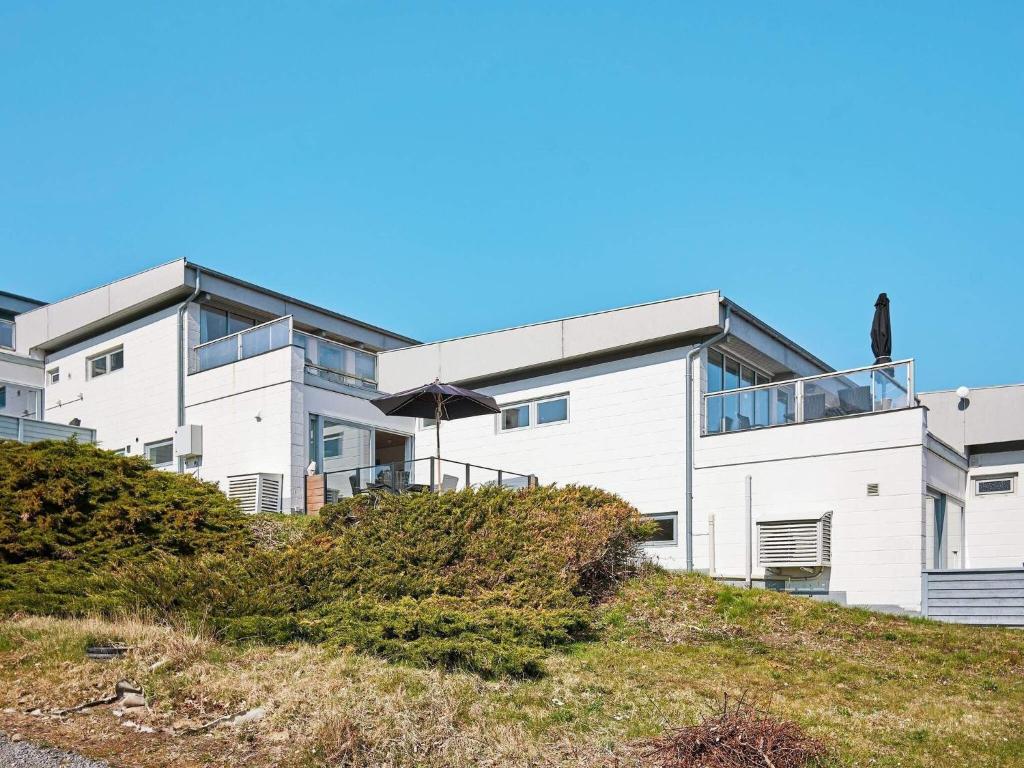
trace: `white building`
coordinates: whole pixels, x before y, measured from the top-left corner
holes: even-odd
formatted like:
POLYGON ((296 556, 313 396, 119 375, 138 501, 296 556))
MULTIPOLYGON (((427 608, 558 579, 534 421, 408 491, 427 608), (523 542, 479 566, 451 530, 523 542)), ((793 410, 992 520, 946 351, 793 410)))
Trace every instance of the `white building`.
MULTIPOLYGON (((929 586, 933 569, 962 578, 982 568, 1001 569, 997 575, 973 576, 961 586, 1000 580, 1024 561, 1024 512, 1017 481, 1024 455, 1024 387, 977 390, 965 399, 953 393, 916 394, 912 359, 840 373, 721 294, 713 292, 425 344, 180 260, 52 304, 22 307, 16 314, 12 352, 0 353, 0 386, 15 377, 39 391, 37 412, 48 421, 93 427, 102 448, 147 456, 154 464, 214 481, 252 509, 304 510, 373 485, 463 487, 468 484, 584 483, 619 493, 659 524, 648 553, 670 568, 702 570, 724 579, 820 595, 854 604, 917 612, 949 605, 952 617, 1024 615, 1024 598, 990 615, 946 598, 955 585, 929 586), (502 413, 442 424, 442 461, 437 461, 432 424, 382 415, 368 400, 419 385, 437 378, 493 394, 502 413)), ((1024 591, 1011 584, 1012 600, 1024 591)))

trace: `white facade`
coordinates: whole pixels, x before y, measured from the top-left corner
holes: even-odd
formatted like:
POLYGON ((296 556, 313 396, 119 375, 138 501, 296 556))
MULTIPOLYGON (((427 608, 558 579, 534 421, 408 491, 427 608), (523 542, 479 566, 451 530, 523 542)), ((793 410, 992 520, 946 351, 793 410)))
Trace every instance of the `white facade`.
POLYGON ((94 428, 102 448, 148 457, 165 470, 190 472, 227 490, 237 476, 280 477, 280 508, 287 511, 307 508, 307 467, 325 476, 322 498, 346 495, 390 472, 408 473, 407 482, 442 482, 447 489, 534 476, 542 483, 593 485, 621 495, 662 527, 647 553, 667 568, 695 568, 725 579, 816 594, 844 602, 907 611, 920 610, 922 569, 1020 566, 1024 561, 1024 513, 1019 478, 1024 461, 1024 387, 978 389, 967 403, 953 393, 913 394, 913 363, 903 363, 905 399, 875 392, 876 370, 833 373, 827 364, 717 293, 706 293, 422 345, 399 335, 179 260, 52 304, 22 303, 16 307, 16 349, 0 350, 0 386, 8 386, 5 412, 30 410, 34 392, 38 418, 94 428), (505 413, 443 423, 438 476, 423 477, 437 452, 433 425, 382 415, 370 399, 439 379, 466 385, 493 396, 505 413), (817 533, 818 561, 784 566, 760 562, 760 532, 809 522, 817 533), (796 409, 761 421, 750 413, 712 419, 709 392, 725 389, 761 407, 796 409), (711 355, 725 355, 715 375, 725 379, 734 363, 736 382, 713 387, 711 355), (978 493, 977 480, 1011 479, 1008 491, 978 493), (184 428, 194 440, 192 451, 171 448, 174 434, 184 428), (223 314, 224 330, 210 331, 215 313, 223 314), (847 390, 823 395, 826 379, 847 390))

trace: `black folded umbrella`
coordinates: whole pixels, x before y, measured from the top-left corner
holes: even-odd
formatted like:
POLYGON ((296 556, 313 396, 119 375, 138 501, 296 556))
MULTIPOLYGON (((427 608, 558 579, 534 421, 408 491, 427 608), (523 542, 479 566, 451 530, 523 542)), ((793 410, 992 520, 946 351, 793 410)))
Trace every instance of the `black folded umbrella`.
POLYGON ((891 362, 892 346, 892 335, 890 318, 889 301, 887 294, 883 292, 876 298, 875 309, 871 330, 871 348, 875 358, 875 364, 891 362))
POLYGON ((371 401, 379 410, 388 415, 427 418, 434 418, 437 438, 437 457, 440 461, 440 421, 451 420, 489 414, 499 413, 500 409, 493 398, 478 392, 435 380, 433 383, 395 394, 377 398, 371 401))

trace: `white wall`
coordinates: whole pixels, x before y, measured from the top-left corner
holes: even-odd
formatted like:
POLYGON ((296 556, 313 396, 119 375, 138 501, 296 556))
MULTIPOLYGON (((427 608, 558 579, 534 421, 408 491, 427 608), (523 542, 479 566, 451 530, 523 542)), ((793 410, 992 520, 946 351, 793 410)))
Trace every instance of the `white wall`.
POLYGON ((131 455, 142 455, 144 444, 172 437, 177 421, 176 311, 173 306, 47 356, 46 369, 60 368, 60 382, 45 387, 45 420, 67 424, 74 418, 80 419, 83 426, 96 429, 98 445, 107 449, 128 448, 131 455), (124 368, 93 379, 87 377, 86 359, 120 345, 124 348, 124 368))
MULTIPOLYGON (((589 484, 619 494, 644 513, 679 512, 679 546, 649 549, 667 564, 684 563, 682 530, 685 489, 685 354, 688 348, 680 348, 484 387, 480 390, 495 397, 499 405, 564 393, 569 394, 569 421, 503 433, 497 431, 497 417, 485 416, 441 423, 442 458, 527 474, 536 474, 542 484, 589 484)), ((419 432, 415 450, 420 458, 436 453, 433 428, 419 432)))
POLYGON ((218 483, 226 493, 229 476, 262 472, 279 474, 284 477, 282 510, 302 506, 301 489, 295 499, 293 455, 301 448, 302 435, 294 430, 293 405, 300 387, 301 353, 296 347, 286 347, 231 364, 189 375, 186 381, 186 423, 203 426, 203 453, 201 466, 194 473, 202 479, 218 483))
POLYGON ((832 510, 832 567, 828 577, 828 591, 844 593, 848 603, 919 610, 921 582, 923 478, 923 410, 908 410, 704 437, 696 441, 694 486, 695 568, 708 568, 707 519, 715 515, 715 554, 716 576, 743 577, 746 553, 744 479, 752 477, 754 578, 764 575, 756 560, 756 521, 762 519, 818 517, 832 510), (867 483, 879 483, 879 496, 867 496, 867 483))
POLYGON ((1020 486, 1024 473, 1024 450, 972 455, 969 475, 966 520, 966 537, 967 563, 969 568, 1021 567, 1024 562, 1024 489, 1020 486), (1013 494, 976 495, 974 478, 1016 472, 1016 484, 1013 494))

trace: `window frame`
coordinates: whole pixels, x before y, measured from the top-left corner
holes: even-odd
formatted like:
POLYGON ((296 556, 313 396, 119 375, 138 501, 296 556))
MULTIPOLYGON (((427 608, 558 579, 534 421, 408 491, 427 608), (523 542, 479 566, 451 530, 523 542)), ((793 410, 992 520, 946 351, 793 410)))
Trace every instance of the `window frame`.
MULTIPOLYGON (((715 347, 709 347, 703 356, 702 364, 703 368, 701 379, 701 401, 705 404, 709 401, 705 396, 746 387, 757 387, 775 383, 772 376, 747 360, 731 352, 715 347), (713 353, 721 357, 721 388, 712 390, 709 386, 710 356, 713 353), (730 362, 735 363, 737 384, 734 388, 726 384, 730 362), (753 374, 753 384, 747 385, 742 384, 744 367, 753 374)), ((730 432, 724 429, 724 422, 730 409, 726 407, 727 402, 735 398, 735 411, 737 415, 747 415, 740 412, 743 407, 743 396, 737 393, 733 395, 717 398, 721 408, 720 422, 717 430, 711 430, 706 405, 702 410, 701 436, 723 434, 730 432)), ((758 424, 758 395, 761 390, 754 390, 744 394, 749 395, 751 430, 768 425, 758 424)), ((771 406, 769 402, 767 418, 771 419, 771 406)))
POLYGON ((5 327, 10 328, 11 343, 8 345, 4 343, 0 343, 0 349, 11 350, 16 350, 16 324, 13 320, 6 318, 0 318, 0 323, 5 327))
POLYGON ((48 370, 46 376, 47 374, 47 384, 52 385, 59 383, 60 379, 60 368, 56 367, 48 370))
POLYGON ((1015 494, 1017 490, 1017 473, 1001 473, 990 475, 976 475, 972 477, 974 495, 977 497, 998 496, 1015 494), (991 491, 979 491, 980 482, 1007 480, 1011 483, 1009 490, 991 491))
POLYGON ((200 303, 199 332, 199 345, 236 335, 266 322, 255 317, 245 315, 212 303, 200 303), (203 312, 223 314, 225 334, 203 340, 203 331, 202 316, 203 312), (232 318, 250 323, 250 325, 236 330, 231 330, 232 318))
POLYGON ((496 416, 495 427, 498 434, 514 433, 526 430, 566 424, 571 421, 570 400, 570 393, 565 392, 552 395, 547 395, 527 400, 522 400, 503 404, 499 404, 500 411, 496 416), (539 422, 539 405, 559 400, 565 400, 565 419, 554 421, 539 422), (503 417, 506 410, 523 408, 527 406, 529 423, 523 426, 504 428, 504 421, 503 417))
POLYGON ((641 513, 641 517, 646 521, 671 520, 673 525, 672 529, 673 535, 672 540, 644 541, 640 544, 644 547, 669 547, 678 546, 679 542, 679 515, 678 511, 669 511, 671 512, 648 513, 641 513))
POLYGON ((91 355, 86 358, 86 379, 91 380, 95 378, 99 378, 124 369, 124 348, 122 344, 97 354, 91 355), (95 361, 105 360, 105 368, 103 372, 96 374, 93 369, 95 361), (116 368, 111 367, 113 356, 120 353, 120 365, 116 368))
POLYGON ((144 444, 143 454, 147 461, 155 468, 162 468, 174 465, 174 459, 173 438, 167 438, 150 442, 144 444), (168 462, 159 464, 154 462, 150 455, 151 450, 156 447, 169 446, 171 447, 171 456, 168 462))

